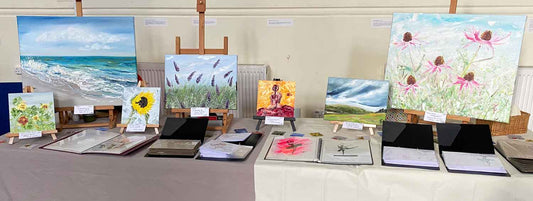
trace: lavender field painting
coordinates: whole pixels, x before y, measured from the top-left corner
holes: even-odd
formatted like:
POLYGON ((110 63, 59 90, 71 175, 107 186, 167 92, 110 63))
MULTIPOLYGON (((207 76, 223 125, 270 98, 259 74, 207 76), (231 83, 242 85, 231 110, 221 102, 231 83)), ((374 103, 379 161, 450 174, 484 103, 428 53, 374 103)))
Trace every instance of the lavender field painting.
POLYGON ((515 80, 523 36, 526 16, 472 15, 442 14, 413 14, 404 13, 393 15, 392 31, 385 77, 391 84, 391 108, 410 109, 424 111, 430 111, 508 123, 510 112, 515 80))

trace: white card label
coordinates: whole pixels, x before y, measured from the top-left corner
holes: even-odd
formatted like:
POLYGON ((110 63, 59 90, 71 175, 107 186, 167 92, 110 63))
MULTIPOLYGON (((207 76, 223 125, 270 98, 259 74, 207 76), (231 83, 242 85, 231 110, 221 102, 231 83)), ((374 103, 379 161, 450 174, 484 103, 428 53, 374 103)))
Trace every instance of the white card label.
MULTIPOLYGON (((205 18, 205 23, 204 21, 205 26, 213 26, 217 25, 217 19, 215 18, 205 18)), ((199 20, 198 18, 194 18, 193 17, 192 22, 194 26, 198 26, 199 24, 199 20)))
POLYGON ((126 132, 145 132, 146 128, 146 124, 138 123, 134 123, 136 124, 128 124, 126 130, 126 132))
POLYGON ((293 26, 294 22, 293 23, 293 19, 267 19, 267 26, 293 26))
POLYGON ((352 122, 343 122, 342 128, 350 129, 359 130, 363 130, 363 128, 364 124, 360 123, 352 122))
POLYGON ((438 123, 445 123, 446 119, 446 114, 442 113, 433 112, 429 111, 425 111, 424 117, 424 121, 426 121, 438 123))
POLYGON ((209 108, 207 107, 192 107, 191 110, 191 117, 208 117, 209 115, 209 108))
POLYGON ((382 19, 371 19, 371 27, 374 28, 390 28, 392 25, 392 19, 384 18, 380 18, 382 19))
POLYGON ((266 116, 265 119, 265 124, 268 125, 284 125, 284 117, 278 117, 270 116, 266 116))
POLYGON ((78 106, 74 106, 74 114, 94 114, 94 105, 76 105, 78 106))
POLYGON ((19 139, 24 139, 35 138, 42 137, 42 131, 32 131, 28 132, 20 132, 19 135, 19 139))
POLYGON ((168 22, 167 18, 145 18, 144 21, 144 25, 149 27, 160 26, 168 26, 168 22))

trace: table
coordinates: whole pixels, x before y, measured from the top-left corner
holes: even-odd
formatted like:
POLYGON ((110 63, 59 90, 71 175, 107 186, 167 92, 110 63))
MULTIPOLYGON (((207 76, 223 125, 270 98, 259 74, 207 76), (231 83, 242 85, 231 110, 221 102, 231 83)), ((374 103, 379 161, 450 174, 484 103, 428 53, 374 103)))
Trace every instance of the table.
MULTIPOLYGON (((255 163, 255 195, 257 201, 288 201, 297 200, 316 201, 329 200, 333 201, 354 200, 371 200, 375 201, 388 200, 408 200, 412 201, 423 200, 431 200, 435 201, 446 200, 492 200, 496 201, 507 200, 533 200, 533 175, 520 173, 501 156, 497 154, 512 177, 490 176, 447 172, 442 161, 439 156, 441 171, 381 166, 381 139, 380 135, 373 135, 370 139, 374 165, 335 165, 304 162, 264 160, 273 136, 269 136, 255 163)), ((333 125, 321 119, 301 118, 296 120, 297 133, 302 133, 309 137, 308 133, 317 131, 323 134, 325 138, 330 138, 336 135, 348 137, 354 139, 358 136, 364 135, 369 136, 369 131, 359 131, 342 129, 337 133, 332 133, 333 125)), ((272 131, 287 131, 286 136, 292 133, 290 125, 272 127, 272 131)), ((530 130, 527 136, 533 139, 533 134, 530 130)))
MULTIPOLYGON (((214 161, 196 160, 188 158, 148 158, 144 156, 147 151, 147 146, 127 156, 98 155, 92 154, 80 155, 39 149, 35 147, 31 149, 19 148, 27 144, 42 145, 52 141, 48 135, 41 138, 18 141, 14 145, 0 144, 0 201, 124 201, 147 200, 151 201, 164 200, 207 200, 248 201, 254 200, 253 165, 266 138, 264 136, 246 161, 214 161)), ((256 121, 249 119, 234 119, 230 129, 246 128, 251 132, 255 127, 256 121)), ((268 134, 270 127, 263 126, 260 131, 268 134)), ((67 129, 60 133, 58 137, 64 136, 71 129, 67 129)), ((208 133, 208 135, 218 135, 218 131, 208 133)), ((153 128, 146 131, 153 132, 153 128)), ((7 140, 4 136, 0 140, 7 140)))

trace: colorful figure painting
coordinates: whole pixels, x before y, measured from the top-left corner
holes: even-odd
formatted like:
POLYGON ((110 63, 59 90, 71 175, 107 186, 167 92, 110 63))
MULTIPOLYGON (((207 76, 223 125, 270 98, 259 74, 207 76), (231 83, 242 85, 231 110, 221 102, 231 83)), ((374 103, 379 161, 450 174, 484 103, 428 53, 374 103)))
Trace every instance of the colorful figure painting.
POLYGON ((140 87, 128 87, 130 88, 125 88, 123 96, 122 113, 121 124, 134 124, 138 125, 143 124, 159 124, 160 102, 160 88, 140 87))
POLYGON ((295 91, 295 82, 289 81, 270 81, 260 80, 258 84, 257 111, 256 116, 266 116, 289 117, 294 117, 295 91))
POLYGON ((166 55, 165 60, 165 68, 166 108, 179 108, 206 107, 216 109, 237 109, 237 55, 166 55))
POLYGON ((502 122, 508 122, 510 114, 512 97, 524 30, 526 16, 474 15, 440 14, 394 14, 391 35, 385 79, 390 81, 391 87, 391 107, 394 108, 436 112, 502 122))
POLYGON ((48 92, 46 93, 14 93, 8 94, 10 123, 10 132, 15 133, 35 131, 41 131, 56 130, 55 119, 53 92, 48 92))
POLYGON ((24 86, 33 86, 37 92, 44 92, 53 91, 56 99, 57 106, 61 107, 79 105, 120 105, 122 93, 125 87, 135 86, 137 81, 137 69, 136 65, 134 23, 133 17, 64 17, 42 16, 17 16, 20 52, 20 59, 22 71, 22 79, 24 86))
POLYGON ((389 82, 380 80, 364 80, 348 78, 338 78, 330 77, 328 80, 324 119, 330 121, 345 121, 369 124, 380 125, 383 120, 385 120, 389 90, 389 82))

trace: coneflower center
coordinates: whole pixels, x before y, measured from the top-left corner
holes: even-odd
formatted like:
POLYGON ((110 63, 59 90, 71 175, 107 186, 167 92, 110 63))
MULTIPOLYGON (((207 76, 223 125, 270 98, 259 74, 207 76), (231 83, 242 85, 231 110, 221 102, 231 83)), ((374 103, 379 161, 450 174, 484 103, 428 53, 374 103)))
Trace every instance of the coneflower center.
POLYGON ((482 33, 481 38, 482 39, 486 41, 487 41, 491 40, 492 34, 493 33, 489 30, 486 30, 486 31, 482 33))
POLYGON ((403 40, 404 42, 408 42, 412 41, 412 34, 409 32, 405 32, 403 36, 403 40))
POLYGON ((466 74, 463 78, 468 81, 470 81, 474 80, 474 73, 472 72, 470 72, 466 74))
POLYGON ((438 66, 444 64, 444 61, 443 56, 440 56, 436 57, 436 58, 434 62, 435 65, 438 66))
POLYGON ((407 83, 408 85, 412 85, 416 83, 416 80, 414 76, 410 75, 407 79, 407 83))
POLYGON ((148 99, 145 97, 141 97, 140 101, 136 102, 141 108, 143 108, 147 106, 148 104, 148 99))

